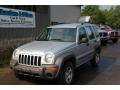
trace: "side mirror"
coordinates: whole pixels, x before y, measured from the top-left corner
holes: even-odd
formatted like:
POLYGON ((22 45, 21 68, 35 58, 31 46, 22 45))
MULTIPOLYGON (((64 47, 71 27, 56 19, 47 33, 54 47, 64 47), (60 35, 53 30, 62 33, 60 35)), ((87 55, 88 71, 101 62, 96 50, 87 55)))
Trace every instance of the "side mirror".
POLYGON ((80 41, 80 43, 87 43, 88 41, 88 39, 86 38, 82 38, 80 41))

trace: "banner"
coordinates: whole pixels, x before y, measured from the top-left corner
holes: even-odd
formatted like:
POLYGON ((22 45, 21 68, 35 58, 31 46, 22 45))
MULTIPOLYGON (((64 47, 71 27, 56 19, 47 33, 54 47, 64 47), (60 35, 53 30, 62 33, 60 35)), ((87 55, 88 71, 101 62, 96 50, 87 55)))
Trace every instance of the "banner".
POLYGON ((5 28, 35 28, 36 24, 35 26, 35 13, 31 11, 27 11, 23 10, 12 9, 4 8, 0 7, 0 27, 5 28))

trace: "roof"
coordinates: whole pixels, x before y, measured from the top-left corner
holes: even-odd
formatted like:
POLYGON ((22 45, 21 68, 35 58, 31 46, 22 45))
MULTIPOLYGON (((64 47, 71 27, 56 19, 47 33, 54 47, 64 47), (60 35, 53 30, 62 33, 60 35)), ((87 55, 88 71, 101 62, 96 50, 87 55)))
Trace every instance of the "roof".
POLYGON ((82 24, 80 23, 72 23, 68 24, 64 24, 54 25, 47 28, 76 28, 82 24))

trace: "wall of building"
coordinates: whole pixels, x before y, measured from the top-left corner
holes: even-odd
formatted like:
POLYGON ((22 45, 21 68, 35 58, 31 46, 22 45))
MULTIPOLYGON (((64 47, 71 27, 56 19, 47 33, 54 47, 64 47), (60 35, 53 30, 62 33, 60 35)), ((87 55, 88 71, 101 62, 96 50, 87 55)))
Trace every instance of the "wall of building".
MULTIPOLYGON (((42 11, 44 12, 40 12, 40 8, 42 6, 37 6, 35 9, 37 10, 33 12, 35 12, 35 17, 36 27, 34 28, 0 28, 0 38, 20 38, 33 37, 37 35, 39 31, 49 25, 50 20, 49 19, 49 12, 48 10, 45 14, 44 10, 41 10, 42 11)), ((29 6, 27 7, 31 7, 33 6, 29 6)), ((22 10, 24 10, 23 8, 22 10)))
POLYGON ((49 6, 26 6, 28 7, 24 6, 13 6, 15 7, 11 6, 0 6, 1 7, 11 8, 16 9, 16 8, 21 10, 25 10, 34 11, 35 13, 35 17, 36 27, 34 28, 0 28, 0 47, 3 46, 13 45, 20 44, 23 42, 25 42, 33 40, 41 31, 42 30, 47 27, 50 23, 49 10, 49 6))
POLYGON ((53 5, 51 6, 50 7, 50 14, 51 20, 50 18, 51 22, 67 23, 71 23, 78 22, 78 20, 80 16, 80 6, 76 6, 66 5, 53 5))
POLYGON ((19 45, 19 44, 33 40, 41 31, 42 30, 44 29, 52 23, 50 22, 64 23, 68 23, 77 22, 80 16, 80 6, 70 6, 72 5, 68 6, 60 5, 61 6, 57 5, 56 6, 54 5, 50 6, 44 5, 36 5, 38 6, 30 5, 14 5, 8 6, 9 5, 5 6, 0 6, 0 7, 11 8, 15 9, 31 11, 35 12, 35 19, 36 27, 34 28, 1 28, 0 26, 0 47, 5 46, 5 47, 11 45, 19 45))
POLYGON ((0 38, 3 39, 8 39, 12 38, 11 39, 16 38, 20 38, 35 37, 38 33, 39 31, 40 33, 40 29, 41 30, 47 26, 48 26, 49 22, 48 15, 46 14, 42 14, 36 13, 36 27, 34 28, 0 28, 0 38))

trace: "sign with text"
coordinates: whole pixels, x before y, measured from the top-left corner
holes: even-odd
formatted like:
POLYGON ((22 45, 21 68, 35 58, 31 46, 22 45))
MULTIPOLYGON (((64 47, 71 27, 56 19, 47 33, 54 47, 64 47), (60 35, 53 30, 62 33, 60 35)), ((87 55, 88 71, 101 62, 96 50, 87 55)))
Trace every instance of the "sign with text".
POLYGON ((12 9, 4 8, 0 7, 0 27, 5 28, 35 28, 36 24, 35 26, 35 13, 31 11, 27 11, 23 10, 12 9))

